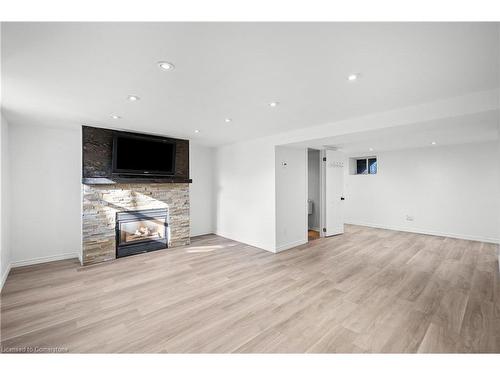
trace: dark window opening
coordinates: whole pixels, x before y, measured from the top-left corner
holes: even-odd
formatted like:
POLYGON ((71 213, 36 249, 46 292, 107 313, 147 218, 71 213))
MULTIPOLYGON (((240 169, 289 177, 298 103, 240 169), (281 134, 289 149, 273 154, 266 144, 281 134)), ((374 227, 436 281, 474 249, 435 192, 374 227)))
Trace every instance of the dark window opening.
POLYGON ((377 159, 376 157, 367 157, 365 158, 358 158, 354 159, 356 163, 355 168, 355 172, 353 171, 352 173, 359 175, 373 174, 377 174, 378 170, 378 166, 377 159))
POLYGON ((367 160, 365 159, 359 159, 355 162, 357 162, 357 174, 367 174, 367 160))

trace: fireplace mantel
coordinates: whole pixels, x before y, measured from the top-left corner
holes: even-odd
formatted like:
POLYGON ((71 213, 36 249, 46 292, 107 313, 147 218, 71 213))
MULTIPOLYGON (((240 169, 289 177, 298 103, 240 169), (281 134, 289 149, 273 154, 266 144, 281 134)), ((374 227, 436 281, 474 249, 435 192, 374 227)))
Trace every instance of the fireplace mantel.
POLYGON ((163 178, 159 179, 151 178, 131 178, 113 177, 112 179, 103 177, 99 177, 95 178, 82 178, 82 183, 86 185, 108 185, 128 183, 192 183, 192 179, 180 178, 163 178))

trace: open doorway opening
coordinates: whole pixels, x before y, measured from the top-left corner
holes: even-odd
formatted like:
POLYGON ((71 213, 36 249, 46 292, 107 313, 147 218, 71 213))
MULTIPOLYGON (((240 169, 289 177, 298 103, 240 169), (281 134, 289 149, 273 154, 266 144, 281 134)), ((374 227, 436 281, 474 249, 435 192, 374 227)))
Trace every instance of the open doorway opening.
POLYGON ((308 241, 311 241, 320 238, 320 211, 321 213, 320 198, 320 151, 315 149, 308 149, 308 197, 307 208, 308 236, 308 241))

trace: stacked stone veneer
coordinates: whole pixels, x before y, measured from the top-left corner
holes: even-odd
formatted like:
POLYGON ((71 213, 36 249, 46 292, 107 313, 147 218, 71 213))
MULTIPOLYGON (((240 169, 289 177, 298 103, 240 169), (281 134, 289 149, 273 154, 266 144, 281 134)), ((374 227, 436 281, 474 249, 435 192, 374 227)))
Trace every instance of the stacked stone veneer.
POLYGON ((86 265, 116 259, 115 223, 117 212, 159 208, 166 208, 168 213, 169 247, 186 245, 190 243, 189 191, 189 183, 155 183, 151 184, 121 184, 99 185, 83 185, 82 240, 82 264, 86 265))

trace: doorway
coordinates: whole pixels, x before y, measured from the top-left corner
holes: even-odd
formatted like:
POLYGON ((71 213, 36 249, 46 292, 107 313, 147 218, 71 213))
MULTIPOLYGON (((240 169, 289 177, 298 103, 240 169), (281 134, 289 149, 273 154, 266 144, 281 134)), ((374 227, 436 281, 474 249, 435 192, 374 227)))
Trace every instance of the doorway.
POLYGON ((343 207, 345 199, 344 194, 344 177, 345 155, 336 149, 323 149, 320 157, 324 160, 321 170, 321 195, 322 199, 321 208, 321 226, 323 229, 321 233, 325 237, 337 235, 344 233, 344 222, 343 207))
POLYGON ((308 169, 307 167, 308 175, 308 189, 307 212, 308 234, 308 241, 312 241, 316 239, 320 238, 320 215, 321 211, 320 192, 320 178, 321 174, 320 165, 321 167, 320 158, 320 151, 315 149, 308 149, 308 169))

